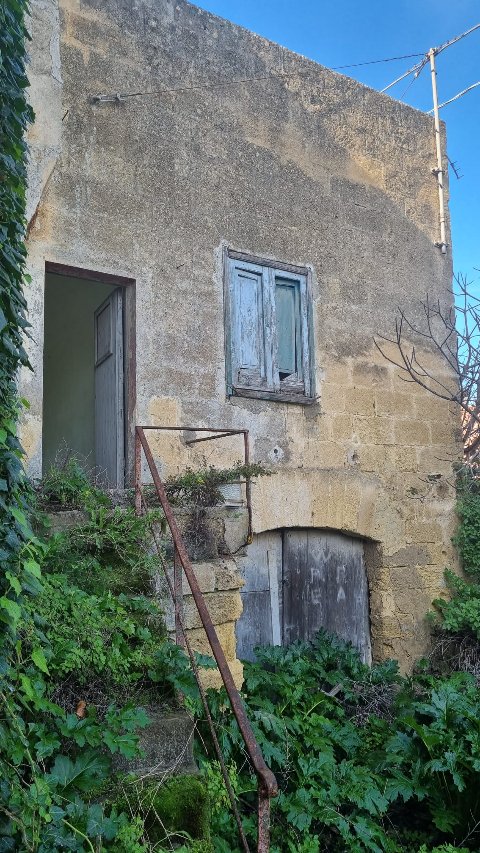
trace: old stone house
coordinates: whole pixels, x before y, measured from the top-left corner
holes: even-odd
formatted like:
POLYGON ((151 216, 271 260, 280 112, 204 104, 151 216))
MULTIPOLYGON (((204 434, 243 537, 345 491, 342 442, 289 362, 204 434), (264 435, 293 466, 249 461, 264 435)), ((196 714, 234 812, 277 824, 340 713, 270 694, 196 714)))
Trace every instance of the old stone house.
MULTIPOLYGON (((33 476, 49 465, 62 442, 106 472, 111 487, 131 483, 135 424, 249 429, 252 459, 270 464, 276 475, 260 479, 253 489, 253 543, 237 553, 236 566, 244 574, 243 613, 236 628, 241 654, 248 656, 257 641, 280 643, 310 635, 323 624, 359 644, 366 659, 396 655, 406 669, 427 645, 426 611, 443 589, 443 570, 452 563, 453 502, 452 463, 458 456, 458 419, 446 404, 405 383, 375 349, 374 335, 392 333, 398 304, 414 319, 426 293, 448 300, 452 260, 437 249, 438 210, 432 118, 181 0, 32 0, 31 98, 38 117, 30 134, 29 265, 32 281, 28 296, 33 329, 30 351, 34 372, 22 375, 22 391, 31 403, 21 431, 33 476)), ((187 446, 184 433, 149 434, 163 475, 203 461, 225 466, 241 456, 237 436, 205 445, 187 446)), ((216 596, 216 623, 229 625, 222 635, 230 660, 235 661, 234 621, 239 614, 225 593, 225 615, 216 596)), ((210 578, 204 566, 206 593, 222 591, 219 571, 210 578)), ((241 506, 222 511, 238 518, 241 506)), ((435 352, 424 355, 437 370, 435 352)))

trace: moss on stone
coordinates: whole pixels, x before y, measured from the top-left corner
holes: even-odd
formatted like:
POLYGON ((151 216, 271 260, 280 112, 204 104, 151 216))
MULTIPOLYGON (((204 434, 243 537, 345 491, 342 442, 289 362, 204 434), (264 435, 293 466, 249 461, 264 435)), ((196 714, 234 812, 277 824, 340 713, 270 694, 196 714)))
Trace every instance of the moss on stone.
POLYGON ((197 853, 213 853, 210 838, 210 805, 208 792, 201 779, 193 775, 186 774, 175 776, 163 783, 153 780, 137 780, 127 786, 121 785, 121 796, 114 796, 116 808, 120 811, 126 811, 141 815, 149 843, 162 850, 167 836, 170 844, 176 842, 197 853), (128 797, 125 796, 128 789, 128 797))

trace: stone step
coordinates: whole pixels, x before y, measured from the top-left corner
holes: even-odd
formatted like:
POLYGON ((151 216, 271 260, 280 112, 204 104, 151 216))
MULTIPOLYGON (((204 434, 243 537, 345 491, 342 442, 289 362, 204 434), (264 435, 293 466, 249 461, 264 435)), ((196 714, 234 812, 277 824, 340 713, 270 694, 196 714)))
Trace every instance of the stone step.
POLYGON ((158 709, 149 706, 145 709, 152 723, 140 732, 140 746, 144 754, 143 756, 128 760, 121 756, 115 756, 114 761, 115 770, 132 773, 143 779, 164 779, 169 776, 181 774, 192 774, 198 772, 193 753, 195 723, 185 710, 181 709, 170 711, 163 709, 158 709))

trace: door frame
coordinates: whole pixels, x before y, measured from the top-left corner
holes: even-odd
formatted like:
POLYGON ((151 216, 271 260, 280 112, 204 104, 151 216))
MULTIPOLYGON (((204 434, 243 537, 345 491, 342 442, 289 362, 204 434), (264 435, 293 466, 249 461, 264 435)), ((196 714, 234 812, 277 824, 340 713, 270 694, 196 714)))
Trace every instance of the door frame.
POLYGON ((76 267, 50 261, 45 261, 45 274, 52 274, 108 284, 123 288, 123 328, 124 350, 124 411, 125 487, 133 485, 134 479, 135 418, 136 406, 136 279, 84 268, 76 267))

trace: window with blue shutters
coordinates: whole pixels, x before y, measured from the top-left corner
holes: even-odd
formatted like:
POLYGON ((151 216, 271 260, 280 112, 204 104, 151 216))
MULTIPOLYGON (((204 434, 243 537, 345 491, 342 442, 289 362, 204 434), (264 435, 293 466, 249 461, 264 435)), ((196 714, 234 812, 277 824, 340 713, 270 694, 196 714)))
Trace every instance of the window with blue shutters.
POLYGON ((226 258, 226 329, 227 351, 227 389, 229 395, 255 396, 291 402, 313 402, 313 345, 311 325, 311 304, 307 269, 289 266, 273 265, 273 262, 257 259, 231 251, 226 258))

